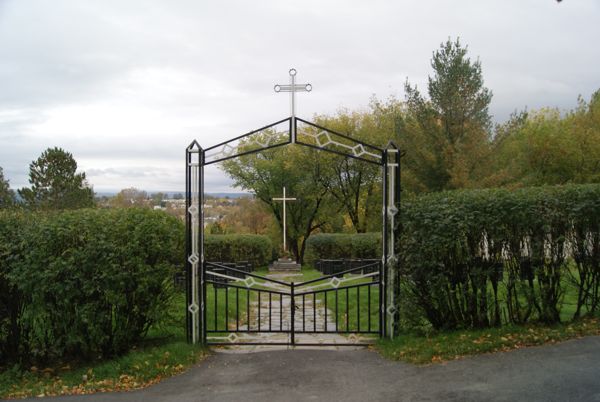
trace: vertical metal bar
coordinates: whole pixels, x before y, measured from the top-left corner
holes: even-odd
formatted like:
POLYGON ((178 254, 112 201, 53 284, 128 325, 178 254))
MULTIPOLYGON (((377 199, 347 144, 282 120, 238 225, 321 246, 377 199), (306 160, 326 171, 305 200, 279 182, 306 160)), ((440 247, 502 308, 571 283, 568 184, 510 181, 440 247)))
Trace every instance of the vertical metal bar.
POLYGON ((239 288, 236 287, 236 331, 239 331, 239 288))
POLYGON ((305 332, 306 331, 305 326, 305 294, 302 294, 302 305, 303 303, 302 312, 302 320, 303 332, 305 332))
POLYGON ((382 276, 380 276, 380 294, 379 298, 380 312, 380 333, 382 337, 386 337, 387 313, 387 286, 388 282, 387 273, 387 262, 388 254, 387 256, 388 224, 387 214, 388 208, 388 193, 389 189, 388 180, 388 155, 387 150, 383 150, 383 157, 384 161, 383 182, 383 233, 382 240, 383 252, 381 268, 382 272, 382 276))
POLYGON ((339 309, 338 302, 338 294, 339 292, 336 288, 335 293, 335 330, 336 332, 339 331, 338 322, 338 313, 339 309))
POLYGON ((313 293, 313 323, 314 331, 315 333, 317 329, 316 324, 316 308, 317 304, 316 297, 316 293, 317 292, 313 293))
POLYGON ((218 313, 217 315, 218 309, 218 295, 217 291, 218 289, 216 285, 217 284, 213 284, 214 296, 214 314, 215 330, 218 330, 218 313))
POLYGON ((200 327, 202 343, 205 346, 207 342, 206 321, 206 275, 205 271, 204 236, 204 175, 205 153, 203 149, 199 149, 198 158, 200 178, 199 179, 199 210, 198 229, 200 237, 200 273, 199 277, 200 305, 200 327))
POLYGON ((362 288, 361 286, 360 286, 356 288, 357 292, 357 331, 360 332, 360 306, 361 308, 360 299, 360 292, 362 288))
POLYGON ((349 306, 349 288, 346 288, 346 332, 349 332, 349 321, 350 311, 349 306))
POLYGON ((272 329, 272 294, 273 293, 269 292, 269 331, 273 330, 272 329))
POLYGON ((367 287, 368 309, 368 330, 370 333, 371 329, 371 285, 368 285, 367 287))
POLYGON ((250 331, 250 309, 250 289, 248 288, 246 289, 247 297, 246 303, 247 305, 247 330, 250 331))
POLYGON ((281 294, 279 295, 280 311, 280 331, 284 330, 283 329, 282 327, 283 323, 283 301, 282 303, 283 298, 283 294, 281 294))
MULTIPOLYGON (((395 224, 393 228, 395 241, 392 246, 394 255, 398 256, 399 251, 397 248, 397 244, 399 243, 402 229, 401 212, 401 155, 400 149, 397 149, 395 160, 396 165, 395 170, 395 181, 394 183, 395 199, 397 211, 395 219, 395 224)), ((400 264, 401 258, 397 258, 395 270, 396 281, 395 282, 395 295, 394 300, 396 301, 395 322, 394 335, 396 335, 399 330, 400 320, 400 305, 401 289, 400 264)))
POLYGON ((293 280, 291 283, 291 344, 294 345, 295 343, 295 286, 293 280))
POLYGON ((324 325, 324 331, 327 332, 327 326, 328 328, 327 321, 328 321, 327 316, 328 311, 327 304, 327 290, 325 290, 324 293, 324 300, 325 306, 324 310, 325 314, 324 325))
POLYGON ((225 293, 225 331, 228 331, 228 327, 229 311, 228 313, 229 305, 229 300, 228 295, 229 291, 229 287, 226 286, 224 289, 225 293))
POLYGON ((190 241, 191 243, 191 223, 189 209, 191 200, 190 171, 191 154, 188 146, 185 153, 185 160, 186 164, 185 169, 186 190, 185 209, 186 238, 185 247, 185 273, 186 295, 185 311, 186 323, 186 334, 187 342, 191 343, 193 339, 192 336, 192 313, 188 310, 192 302, 191 264, 188 259, 189 259, 191 248, 190 241))
POLYGON ((261 329, 261 292, 262 291, 258 290, 258 331, 262 330, 261 329))

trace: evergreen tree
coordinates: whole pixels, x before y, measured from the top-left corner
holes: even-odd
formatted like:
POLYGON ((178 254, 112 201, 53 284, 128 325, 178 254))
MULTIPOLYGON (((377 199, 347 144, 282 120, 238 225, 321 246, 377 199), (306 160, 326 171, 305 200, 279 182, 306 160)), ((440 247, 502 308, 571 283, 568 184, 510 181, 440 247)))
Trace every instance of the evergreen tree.
POLYGON ((425 99, 418 90, 407 81, 405 85, 407 110, 407 115, 402 122, 401 133, 410 137, 409 146, 419 151, 408 157, 406 161, 421 183, 424 189, 434 191, 468 186, 477 181, 481 172, 480 166, 489 152, 491 121, 488 108, 493 94, 484 85, 480 60, 473 62, 467 57, 467 48, 462 46, 458 39, 454 42, 449 39, 434 53, 431 63, 434 74, 428 79, 428 88, 429 100, 425 99))
POLYGON ((90 207, 94 205, 94 195, 86 180, 85 173, 76 173, 77 164, 71 153, 67 152, 60 148, 55 147, 46 149, 38 159, 30 164, 29 180, 31 187, 18 190, 19 194, 28 207, 39 209, 72 209, 90 207))
POLYGON ((0 167, 0 209, 9 208, 15 204, 15 195, 14 191, 10 189, 9 182, 7 179, 5 179, 2 167, 0 167))

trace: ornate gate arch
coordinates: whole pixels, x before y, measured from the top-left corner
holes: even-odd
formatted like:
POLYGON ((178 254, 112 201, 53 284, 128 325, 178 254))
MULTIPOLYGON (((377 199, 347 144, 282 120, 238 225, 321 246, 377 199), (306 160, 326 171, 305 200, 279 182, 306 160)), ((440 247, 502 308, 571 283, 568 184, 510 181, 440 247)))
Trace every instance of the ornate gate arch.
MULTIPOLYGON (((381 337, 395 337, 399 315, 399 263, 396 246, 400 231, 400 221, 397 217, 400 210, 400 150, 391 140, 384 149, 366 143, 295 116, 294 92, 300 90, 311 91, 311 85, 295 85, 295 70, 291 69, 291 85, 276 85, 274 90, 292 92, 291 116, 261 128, 204 149, 195 139, 186 149, 186 322, 188 342, 206 344, 229 344, 241 342, 245 344, 283 344, 304 345, 295 335, 338 333, 346 334, 350 345, 361 344, 360 334, 375 334, 381 337), (259 276, 232 265, 205 261, 204 243, 204 166, 282 146, 296 144, 377 165, 381 168, 383 193, 382 212, 382 259, 376 263, 364 263, 343 271, 331 273, 314 280, 298 283, 289 283, 259 276), (356 325, 350 325, 350 291, 356 296, 356 325), (346 313, 339 324, 338 306, 340 292, 345 299, 346 313), (325 317, 317 325, 317 304, 325 304, 325 317), (288 340, 268 341, 265 334, 286 334, 288 340), (217 311, 225 298, 224 323, 219 323, 217 311), (250 298, 258 299, 258 312, 251 317, 250 298), (335 301, 335 320, 328 316, 328 305, 335 301), (368 303, 367 317, 360 318, 360 310, 368 303), (255 334, 253 339, 242 339, 242 334, 255 334), (313 320, 307 329, 306 318, 313 314, 313 320), (208 300, 207 292, 210 288, 214 302, 208 300), (246 304, 246 310, 240 308, 240 301, 246 304), (213 317, 208 316, 209 305, 212 310, 213 317), (234 313, 231 304, 237 306, 234 313)), ((325 339, 315 343, 319 345, 331 344, 325 339)))

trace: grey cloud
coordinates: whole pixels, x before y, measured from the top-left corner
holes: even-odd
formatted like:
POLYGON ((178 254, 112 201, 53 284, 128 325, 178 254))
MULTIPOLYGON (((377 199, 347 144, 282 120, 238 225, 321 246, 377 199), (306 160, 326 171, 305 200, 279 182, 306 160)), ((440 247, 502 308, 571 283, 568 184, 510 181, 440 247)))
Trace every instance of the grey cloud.
MULTIPOLYGON (((574 108, 578 94, 587 97, 600 86, 597 70, 600 60, 596 40, 600 35, 600 3, 595 0, 561 2, 532 0, 448 1, 328 1, 308 0, 304 2, 191 1, 165 2, 161 0, 84 2, 75 0, 38 1, 0 1, 0 164, 15 187, 26 183, 27 165, 47 146, 61 146, 73 152, 95 186, 150 186, 157 190, 184 185, 180 169, 184 148, 195 137, 205 147, 287 116, 289 108, 287 96, 271 92, 275 83, 286 83, 288 67, 298 68, 300 81, 313 83, 314 92, 299 95, 299 115, 309 117, 316 113, 334 113, 339 107, 364 108, 372 94, 385 99, 391 93, 402 99, 405 78, 425 89, 431 54, 446 38, 460 36, 474 58, 481 58, 486 84, 494 93, 491 109, 496 121, 503 121, 514 109, 549 107, 574 108), (84 120, 73 111, 73 128, 68 119, 53 124, 61 108, 74 106, 90 107, 84 120), (98 124, 111 132, 101 132, 98 124)), ((232 183, 218 170, 207 174, 207 184, 226 188, 232 183)))

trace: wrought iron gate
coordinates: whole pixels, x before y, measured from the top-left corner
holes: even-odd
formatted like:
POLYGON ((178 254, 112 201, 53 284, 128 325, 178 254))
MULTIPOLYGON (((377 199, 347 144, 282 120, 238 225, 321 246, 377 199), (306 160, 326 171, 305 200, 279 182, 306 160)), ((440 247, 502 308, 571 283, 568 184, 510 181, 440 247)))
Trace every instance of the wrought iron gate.
POLYGON ((289 282, 261 276, 221 263, 206 262, 204 272, 206 279, 204 321, 205 325, 204 340, 208 345, 257 344, 306 346, 311 345, 361 345, 370 343, 374 337, 380 336, 382 328, 381 301, 381 264, 377 262, 357 266, 334 274, 300 282, 289 282))
MULTIPOLYGON (((278 331, 291 337, 286 343, 298 344, 296 336, 311 332, 306 326, 306 314, 307 299, 313 298, 313 308, 323 309, 330 319, 333 311, 335 323, 324 320, 322 332, 314 322, 312 333, 345 333, 351 336, 366 333, 392 337, 398 332, 400 287, 397 251, 397 240, 400 234, 400 165, 401 153, 397 146, 391 141, 383 148, 363 142, 348 136, 296 117, 293 105, 291 116, 269 125, 204 149, 194 140, 186 149, 186 321, 188 341, 192 343, 231 343, 240 339, 240 334, 263 333, 262 328, 272 323, 273 299, 278 300, 281 305, 279 311, 283 318, 286 299, 290 316, 288 320, 281 319, 278 331), (291 283, 270 279, 222 265, 206 262, 204 250, 204 166, 282 146, 295 144, 335 154, 381 167, 382 183, 382 247, 381 260, 376 271, 364 273, 365 267, 354 268, 343 275, 339 273, 299 283, 291 283), (262 311, 262 298, 269 298, 269 321, 265 322, 262 313, 256 313, 253 322, 251 305, 254 301, 262 311), (236 308, 231 313, 236 314, 235 323, 230 322, 230 300, 235 300, 236 308), (377 304, 377 316, 374 323, 371 319, 371 303, 377 304), (225 305, 224 318, 219 318, 219 302, 225 305), (246 313, 245 322, 238 319, 241 311, 246 313), (237 307, 241 301, 246 301, 246 310, 237 307), (355 312, 357 317, 355 329, 351 324, 355 312), (364 303, 368 304, 368 315, 364 315, 364 303), (211 311, 210 297, 216 307, 211 311), (347 306, 360 306, 353 311, 347 306), (344 316, 340 326, 340 311, 344 316), (303 319, 301 328, 297 316, 303 319), (211 328, 211 316, 215 317, 211 328)), ((294 82, 295 70, 291 69, 292 83, 288 86, 279 86, 280 89, 292 93, 298 89, 294 82)))

